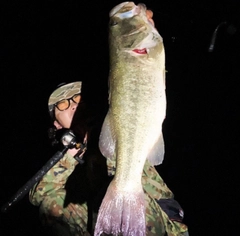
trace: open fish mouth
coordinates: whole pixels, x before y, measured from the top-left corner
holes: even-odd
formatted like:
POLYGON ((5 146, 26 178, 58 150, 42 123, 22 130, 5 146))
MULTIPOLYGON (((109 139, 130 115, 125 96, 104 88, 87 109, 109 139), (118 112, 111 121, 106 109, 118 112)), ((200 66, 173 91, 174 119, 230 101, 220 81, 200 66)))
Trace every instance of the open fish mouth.
POLYGON ((114 7, 109 13, 109 17, 112 17, 114 15, 122 8, 127 4, 130 2, 124 2, 122 3, 121 3, 114 7))
POLYGON ((135 15, 139 15, 143 12, 146 12, 147 8, 145 4, 141 3, 140 3, 136 5, 132 2, 124 2, 120 4, 119 4, 112 9, 109 13, 109 17, 113 17, 116 13, 118 16, 118 17, 122 19, 127 18, 133 17, 135 15), (126 8, 126 10, 125 11, 121 11, 125 6, 126 8))

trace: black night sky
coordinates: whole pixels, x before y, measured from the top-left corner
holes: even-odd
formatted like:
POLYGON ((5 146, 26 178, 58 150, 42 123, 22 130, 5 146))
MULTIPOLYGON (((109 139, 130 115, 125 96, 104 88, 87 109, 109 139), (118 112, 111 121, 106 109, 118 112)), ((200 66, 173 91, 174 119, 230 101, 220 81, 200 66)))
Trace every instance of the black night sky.
MULTIPOLYGON (((166 55, 166 71, 167 115, 163 127, 166 149, 164 162, 157 169, 185 211, 185 222, 189 228, 190 236, 225 235, 237 235, 240 214, 239 191, 239 121, 239 78, 240 9, 238 0, 203 0, 167 1, 147 0, 142 2, 153 11, 155 24, 164 40, 166 55), (216 32, 213 52, 208 51, 214 31, 216 32)), ((1 186, 0 205, 5 203, 51 158, 47 132, 50 124, 47 106, 49 94, 62 82, 83 81, 83 97, 91 107, 103 115, 107 112, 108 49, 108 12, 121 1, 71 1, 59 1, 51 0, 38 2, 26 0, 22 1, 11 0, 1 4, 1 46, 0 50, 1 64, 1 122, 2 128, 0 168, 1 186)), ((38 219, 38 209, 29 203, 26 195, 24 198, 5 213, 1 213, 0 236, 26 235, 42 235, 38 219)))

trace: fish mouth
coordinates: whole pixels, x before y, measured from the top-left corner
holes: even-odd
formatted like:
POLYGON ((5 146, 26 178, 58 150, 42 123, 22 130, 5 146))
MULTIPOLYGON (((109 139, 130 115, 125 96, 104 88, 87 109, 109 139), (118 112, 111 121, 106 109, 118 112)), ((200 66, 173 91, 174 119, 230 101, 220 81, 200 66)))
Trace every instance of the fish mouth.
POLYGON ((110 18, 117 14, 121 18, 129 18, 130 16, 139 15, 143 13, 146 13, 147 8, 145 4, 144 3, 140 3, 136 5, 135 6, 134 2, 123 2, 112 8, 113 9, 109 12, 109 16, 110 18))
POLYGON ((130 2, 123 2, 119 4, 112 9, 109 13, 109 17, 111 17, 116 14, 119 10, 129 3, 130 2))

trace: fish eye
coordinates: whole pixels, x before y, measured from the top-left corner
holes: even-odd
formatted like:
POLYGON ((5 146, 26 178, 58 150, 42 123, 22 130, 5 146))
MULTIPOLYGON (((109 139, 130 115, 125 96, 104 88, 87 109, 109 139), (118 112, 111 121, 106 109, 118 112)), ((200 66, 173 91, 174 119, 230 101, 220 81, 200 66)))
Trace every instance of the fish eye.
POLYGON ((114 20, 111 20, 109 24, 110 26, 114 26, 118 24, 118 21, 114 20))

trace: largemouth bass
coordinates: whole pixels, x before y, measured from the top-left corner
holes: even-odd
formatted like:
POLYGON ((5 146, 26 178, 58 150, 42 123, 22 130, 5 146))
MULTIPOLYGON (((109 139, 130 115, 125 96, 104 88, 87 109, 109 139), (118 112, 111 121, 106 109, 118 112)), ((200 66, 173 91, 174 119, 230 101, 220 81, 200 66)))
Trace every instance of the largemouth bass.
POLYGON ((109 14, 110 18, 109 29, 110 68, 109 77, 109 108, 102 127, 99 140, 99 147, 103 155, 107 158, 113 159, 116 158, 116 172, 114 177, 108 188, 99 210, 94 235, 97 236, 103 233, 114 235, 120 235, 127 236, 131 235, 138 236, 146 236, 145 207, 144 194, 141 182, 142 172, 147 158, 152 165, 157 165, 162 162, 164 154, 164 142, 162 132, 162 124, 165 118, 166 107, 165 84, 165 55, 163 42, 162 38, 153 24, 146 16, 146 6, 143 4, 136 5, 132 2, 123 2, 112 9, 109 14))

